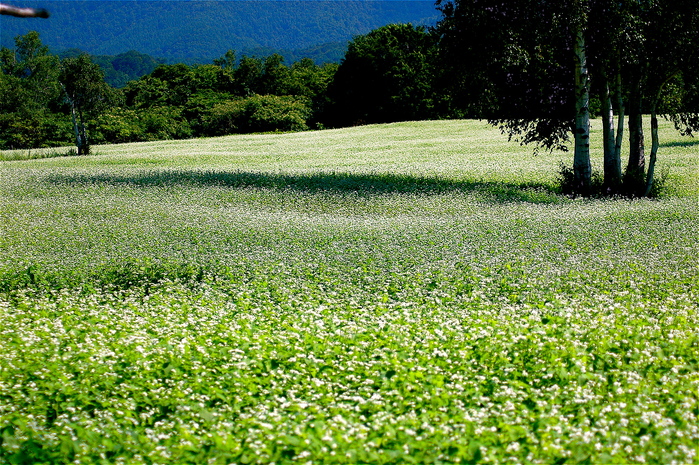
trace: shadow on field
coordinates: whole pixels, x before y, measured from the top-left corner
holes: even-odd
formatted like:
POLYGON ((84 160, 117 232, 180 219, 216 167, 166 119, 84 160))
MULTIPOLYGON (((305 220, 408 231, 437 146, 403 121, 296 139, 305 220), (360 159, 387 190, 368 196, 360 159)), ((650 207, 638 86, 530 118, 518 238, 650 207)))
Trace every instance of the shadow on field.
POLYGON ((698 145, 699 145, 699 139, 691 139, 693 140, 674 141, 670 142, 660 143, 661 148, 662 147, 692 147, 698 145))
POLYGON ((486 200, 509 202, 549 203, 559 200, 558 193, 549 185, 537 183, 524 183, 520 184, 478 180, 452 180, 435 176, 427 177, 399 174, 366 174, 327 172, 294 174, 239 171, 160 170, 156 171, 138 172, 127 175, 115 174, 97 174, 51 175, 47 179, 51 184, 70 185, 81 185, 100 184, 150 187, 155 186, 182 186, 186 185, 204 187, 210 186, 236 188, 251 188, 312 193, 326 193, 335 194, 354 193, 360 195, 403 194, 438 194, 458 192, 475 194, 486 200))

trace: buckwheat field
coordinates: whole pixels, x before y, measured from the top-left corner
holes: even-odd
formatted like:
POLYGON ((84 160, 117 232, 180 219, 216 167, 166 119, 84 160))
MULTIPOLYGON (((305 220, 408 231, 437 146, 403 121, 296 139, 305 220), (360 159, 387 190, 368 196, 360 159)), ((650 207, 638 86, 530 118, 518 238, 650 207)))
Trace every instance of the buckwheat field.
POLYGON ((557 171, 572 153, 533 153, 480 121, 440 121, 383 125, 290 134, 270 134, 94 147, 95 156, 37 158, 6 152, 0 166, 0 462, 30 464, 254 464, 523 463, 699 463, 699 142, 677 135, 668 122, 662 127, 659 166, 665 188, 658 199, 571 199, 557 193, 557 171))

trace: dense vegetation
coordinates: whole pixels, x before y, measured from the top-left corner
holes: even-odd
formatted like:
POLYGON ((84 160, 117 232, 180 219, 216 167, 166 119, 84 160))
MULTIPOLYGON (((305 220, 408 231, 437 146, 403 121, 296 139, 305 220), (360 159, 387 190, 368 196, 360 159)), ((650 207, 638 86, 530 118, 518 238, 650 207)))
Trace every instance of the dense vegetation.
POLYGON ((470 120, 396 124, 288 134, 240 135, 206 139, 99 146, 94 156, 1 162, 0 173, 0 463, 146 464, 223 463, 699 463, 699 339, 699 221, 696 209, 699 192, 694 143, 661 124, 669 189, 661 200, 574 200, 557 194, 555 172, 565 153, 542 153, 535 157, 485 124, 470 120))
POLYGON ((353 40, 342 63, 318 65, 308 58, 286 65, 282 56, 274 54, 264 59, 246 56, 238 57, 232 50, 207 65, 157 64, 142 54, 130 53, 109 59, 97 57, 99 68, 86 60, 84 55, 65 54, 60 59, 52 54, 35 31, 18 37, 14 49, 0 49, 0 85, 3 91, 0 101, 0 149, 33 148, 75 143, 73 120, 75 114, 88 142, 92 144, 187 138, 248 132, 293 131, 322 127, 445 117, 458 114, 447 105, 449 95, 439 94, 434 76, 435 62, 428 59, 435 50, 435 36, 423 28, 406 25, 389 25, 353 40), (151 71, 117 89, 107 89, 104 84, 105 69, 117 78, 147 70, 151 71), (75 91, 91 101, 75 101, 75 91), (70 63, 83 60, 79 67, 70 63), (67 88, 73 89, 73 96, 68 95, 67 88))
POLYGON ((250 57, 236 58, 232 50, 209 65, 161 64, 141 78, 130 81, 121 89, 108 88, 103 81, 104 71, 83 55, 60 58, 50 53, 36 32, 16 38, 16 50, 0 49, 0 82, 3 92, 0 102, 0 148, 34 148, 75 143, 73 122, 77 120, 90 144, 188 138, 201 136, 248 132, 303 130, 318 124, 318 114, 327 101, 325 91, 338 66, 333 64, 317 65, 307 58, 287 66, 280 55, 273 55, 264 60, 250 57))

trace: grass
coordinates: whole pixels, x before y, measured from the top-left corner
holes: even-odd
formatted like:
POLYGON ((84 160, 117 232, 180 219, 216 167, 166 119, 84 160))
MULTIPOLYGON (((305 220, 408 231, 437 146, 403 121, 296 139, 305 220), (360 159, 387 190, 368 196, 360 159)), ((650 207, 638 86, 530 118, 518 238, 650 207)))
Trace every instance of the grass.
POLYGON ((0 151, 0 162, 5 161, 27 160, 60 157, 73 156, 77 155, 75 148, 41 148, 41 149, 9 150, 0 151))
POLYGON ((0 461, 12 463, 644 463, 698 463, 699 319, 699 186, 693 144, 664 126, 659 163, 670 171, 667 194, 658 200, 572 200, 556 194, 556 170, 570 154, 531 154, 478 121, 449 121, 396 124, 294 134, 245 136, 99 147, 98 156, 0 162, 0 318, 0 461))

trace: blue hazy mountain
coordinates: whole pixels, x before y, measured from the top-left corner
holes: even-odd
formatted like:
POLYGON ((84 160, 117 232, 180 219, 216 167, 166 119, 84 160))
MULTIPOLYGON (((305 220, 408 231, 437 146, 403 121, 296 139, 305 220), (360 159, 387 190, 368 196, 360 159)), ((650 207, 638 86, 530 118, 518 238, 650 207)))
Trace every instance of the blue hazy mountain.
POLYGON ((345 0, 230 0, 224 1, 108 0, 96 1, 10 0, 15 5, 47 8, 51 13, 50 19, 22 19, 0 16, 0 45, 12 48, 16 36, 34 30, 39 31, 42 41, 54 52, 77 48, 93 55, 115 55, 133 50, 172 62, 204 63, 221 56, 228 50, 261 55, 276 51, 284 51, 296 58, 298 54, 325 53, 331 62, 352 37, 390 23, 434 24, 440 16, 433 2, 428 0, 401 1, 345 0))

